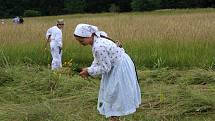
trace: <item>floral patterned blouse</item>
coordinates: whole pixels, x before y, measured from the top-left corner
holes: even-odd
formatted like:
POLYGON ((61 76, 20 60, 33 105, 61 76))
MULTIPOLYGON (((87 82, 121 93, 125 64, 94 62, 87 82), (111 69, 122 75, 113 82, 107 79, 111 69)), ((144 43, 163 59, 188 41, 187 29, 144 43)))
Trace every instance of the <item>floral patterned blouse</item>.
POLYGON ((107 73, 111 70, 111 68, 117 64, 119 62, 120 62, 123 52, 124 54, 124 49, 119 47, 113 42, 107 39, 98 37, 95 37, 94 40, 94 42, 92 46, 92 51, 94 59, 94 60, 89 68, 88 66, 88 71, 89 75, 93 76, 102 74, 107 73))

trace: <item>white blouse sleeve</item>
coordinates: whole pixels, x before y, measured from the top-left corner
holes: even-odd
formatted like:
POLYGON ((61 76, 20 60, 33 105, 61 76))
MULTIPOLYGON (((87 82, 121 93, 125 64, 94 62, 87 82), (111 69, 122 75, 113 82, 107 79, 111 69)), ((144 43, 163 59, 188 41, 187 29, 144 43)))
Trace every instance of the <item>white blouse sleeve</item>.
POLYGON ((103 47, 101 46, 95 50, 95 58, 91 66, 89 68, 88 66, 88 71, 89 75, 93 76, 103 74, 109 72, 111 69, 111 64, 110 59, 108 55, 108 53, 106 49, 103 47))
POLYGON ((93 63, 92 61, 91 67, 95 67, 98 66, 98 63, 96 59, 94 57, 93 63))
POLYGON ((48 39, 48 37, 52 34, 52 30, 53 29, 49 28, 46 33, 46 39, 48 39))

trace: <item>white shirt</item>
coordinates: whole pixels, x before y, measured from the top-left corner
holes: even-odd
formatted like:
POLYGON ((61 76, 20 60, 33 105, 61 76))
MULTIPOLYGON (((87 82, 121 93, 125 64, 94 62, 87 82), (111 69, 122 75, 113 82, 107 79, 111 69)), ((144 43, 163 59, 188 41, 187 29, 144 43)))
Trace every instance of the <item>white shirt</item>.
POLYGON ((20 18, 19 17, 15 17, 13 20, 14 23, 19 24, 19 20, 20 18))
POLYGON ((52 27, 47 30, 46 36, 47 40, 48 38, 51 34, 50 41, 51 39, 50 45, 53 46, 57 46, 62 47, 62 30, 57 27, 58 26, 54 26, 52 27))
POLYGON ((102 74, 107 73, 111 70, 112 67, 118 63, 121 59, 121 57, 124 52, 124 50, 116 45, 115 43, 107 39, 103 38, 99 38, 95 37, 94 42, 92 47, 92 51, 94 59, 94 60, 89 68, 88 66, 88 71, 89 75, 93 76, 102 74))

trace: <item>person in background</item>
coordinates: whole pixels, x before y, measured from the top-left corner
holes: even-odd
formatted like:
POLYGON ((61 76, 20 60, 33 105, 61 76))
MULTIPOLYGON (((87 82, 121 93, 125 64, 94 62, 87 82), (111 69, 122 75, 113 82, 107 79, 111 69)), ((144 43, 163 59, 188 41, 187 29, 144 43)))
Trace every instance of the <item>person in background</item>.
POLYGON ((21 19, 17 16, 12 19, 14 20, 12 20, 14 24, 19 24, 19 19, 21 19))
POLYGON ((5 24, 5 22, 2 18, 1 23, 1 24, 5 24))
POLYGON ((19 24, 23 24, 24 22, 24 21, 23 17, 20 16, 19 20, 19 24))
POLYGON ((57 22, 56 26, 54 26, 48 29, 46 34, 46 38, 45 51, 47 48, 48 43, 50 43, 51 54, 52 56, 51 69, 53 70, 57 70, 61 68, 62 66, 62 45, 63 47, 62 40, 62 30, 64 26, 64 20, 62 19, 58 19, 57 22))
POLYGON ((98 27, 92 25, 86 24, 78 24, 75 29, 74 34, 75 39, 81 44, 85 46, 89 44, 92 48, 92 51, 94 59, 90 67, 83 68, 79 74, 81 77, 86 78, 89 76, 101 75, 102 77, 100 85, 97 108, 101 115, 105 115, 111 121, 119 121, 121 116, 127 115, 135 112, 141 103, 141 94, 139 85, 137 79, 137 75, 134 64, 130 57, 125 53, 124 49, 118 46, 116 42, 115 44, 112 39, 108 37, 106 33, 99 31, 98 27))

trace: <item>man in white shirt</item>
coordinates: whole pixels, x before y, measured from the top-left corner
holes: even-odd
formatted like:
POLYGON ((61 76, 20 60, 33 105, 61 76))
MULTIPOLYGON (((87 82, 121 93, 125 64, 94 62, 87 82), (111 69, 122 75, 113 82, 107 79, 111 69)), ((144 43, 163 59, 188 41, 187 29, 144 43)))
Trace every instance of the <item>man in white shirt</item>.
POLYGON ((62 55, 62 30, 64 26, 64 20, 62 19, 58 19, 57 21, 57 25, 52 27, 47 30, 46 36, 47 42, 46 40, 45 51, 47 46, 47 45, 50 41, 50 46, 52 58, 52 61, 51 66, 52 70, 56 70, 62 67, 62 59, 61 61, 62 55))

